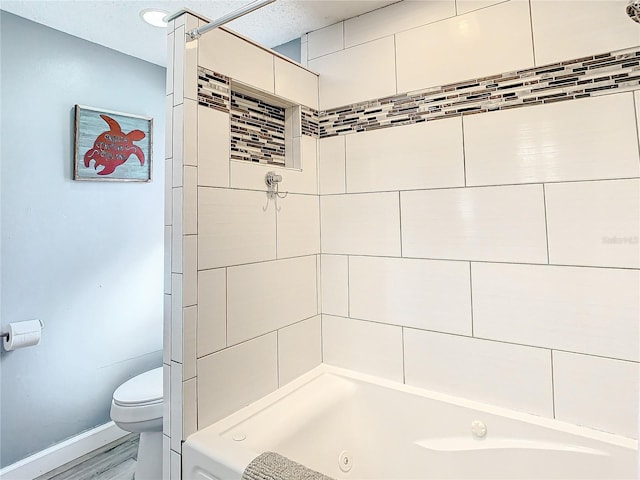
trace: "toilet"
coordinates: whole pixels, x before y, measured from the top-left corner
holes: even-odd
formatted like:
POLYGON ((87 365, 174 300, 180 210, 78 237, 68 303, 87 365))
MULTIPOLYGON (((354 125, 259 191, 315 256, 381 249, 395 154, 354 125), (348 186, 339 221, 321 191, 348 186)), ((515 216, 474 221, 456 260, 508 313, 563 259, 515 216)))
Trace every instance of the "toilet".
POLYGON ((141 374, 128 380, 117 388, 113 395, 110 414, 113 421, 123 430, 140 434, 137 461, 134 480, 157 480, 162 478, 162 446, 163 404, 163 371, 160 367, 141 374))

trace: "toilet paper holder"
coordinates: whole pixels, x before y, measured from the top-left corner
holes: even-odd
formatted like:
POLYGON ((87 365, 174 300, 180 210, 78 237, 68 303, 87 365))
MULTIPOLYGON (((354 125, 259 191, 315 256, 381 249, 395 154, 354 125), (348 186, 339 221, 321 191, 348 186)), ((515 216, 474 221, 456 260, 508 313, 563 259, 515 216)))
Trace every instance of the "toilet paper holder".
POLYGON ((8 331, 4 331, 0 332, 0 342, 6 351, 10 351, 17 348, 22 348, 28 346, 36 345, 39 344, 41 332, 44 327, 42 320, 38 319, 12 323, 8 323, 8 331))

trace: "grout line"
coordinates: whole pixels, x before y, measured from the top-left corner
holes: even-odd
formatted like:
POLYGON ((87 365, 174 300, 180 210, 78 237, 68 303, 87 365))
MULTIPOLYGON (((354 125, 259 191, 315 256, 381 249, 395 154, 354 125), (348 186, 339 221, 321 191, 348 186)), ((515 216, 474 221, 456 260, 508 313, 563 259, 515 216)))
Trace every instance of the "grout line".
POLYGON ((228 339, 228 330, 229 332, 228 323, 229 300, 228 276, 228 268, 226 267, 224 268, 225 272, 225 344, 224 348, 227 348, 229 344, 228 339))
MULTIPOLYGON (((387 193, 398 192, 396 191, 407 192, 436 191, 449 190, 471 189, 482 188, 513 187, 532 185, 553 184, 562 184, 567 183, 572 184, 577 183, 602 182, 632 180, 637 180, 640 176, 634 176, 630 177, 622 177, 598 179, 562 180, 557 181, 543 180, 534 182, 518 183, 487 184, 481 185, 467 185, 435 187, 412 188, 402 189, 378 190, 363 191, 343 193, 327 193, 322 196, 356 195, 361 195, 387 193)), ((224 188, 222 187, 202 187, 205 188, 224 188)))
POLYGON ((458 6, 457 4, 459 0, 455 0, 454 3, 454 8, 455 16, 458 16, 458 6))
POLYGON ((531 34, 531 40, 533 59, 533 66, 535 67, 537 66, 537 62, 535 48, 534 31, 533 24, 532 9, 531 0, 528 1, 529 11, 529 15, 531 34))
POLYGON ((542 184, 543 192, 543 206, 544 212, 545 230, 546 248, 547 260, 547 264, 550 264, 550 256, 549 237, 548 230, 549 232, 548 223, 547 209, 546 198, 546 189, 545 184, 542 184))
POLYGON ((395 94, 398 94, 398 76, 397 55, 397 51, 396 34, 393 34, 394 48, 393 52, 394 54, 394 72, 395 90, 395 94))
POLYGON ((341 21, 342 31, 342 49, 343 51, 346 47, 345 30, 345 20, 343 20, 341 21))
POLYGON ((474 330, 474 326, 473 305, 473 295, 472 290, 473 292, 472 271, 472 262, 469 262, 469 272, 470 300, 470 304, 471 326, 471 336, 475 338, 474 330))
POLYGON ((328 316, 381 325, 393 326, 421 332, 427 332, 463 338, 467 339, 484 341, 501 344, 518 346, 532 349, 547 350, 552 350, 572 354, 604 359, 624 362, 635 365, 640 365, 640 361, 630 360, 622 358, 577 351, 556 348, 537 345, 532 345, 483 337, 471 337, 467 335, 456 333, 404 325, 360 318, 335 314, 327 314, 328 316))
POLYGON ((275 331, 276 335, 276 362, 277 370, 276 368, 277 378, 277 384, 279 388, 281 386, 280 381, 280 367, 279 336, 279 331, 277 330, 275 331))
POLYGON ((347 139, 345 135, 343 140, 344 146, 344 194, 347 194, 347 143, 347 139))
POLYGON ((273 262, 282 262, 290 260, 312 257, 316 257, 317 253, 308 253, 310 254, 299 255, 288 257, 283 257, 278 259, 274 259, 259 261, 228 265, 223 265, 209 268, 205 268, 198 271, 203 271, 223 269, 233 268, 246 266, 253 265, 258 265, 273 262))
MULTIPOLYGON (((639 109, 638 111, 639 103, 635 101, 635 95, 633 92, 631 95, 634 108, 635 115, 636 121, 636 128, 638 143, 638 151, 639 161, 640 159, 640 125, 639 120, 640 116, 640 112, 639 109)), ((638 97, 640 103, 640 94, 638 97)))
POLYGON ((321 362, 324 363, 324 323, 323 314, 321 314, 320 317, 320 336, 321 356, 321 362))
POLYGON ((463 167, 463 171, 464 187, 467 187, 467 181, 466 160, 465 138, 464 127, 464 116, 460 116, 461 120, 462 138, 461 136, 462 142, 462 149, 463 167))
POLYGON ((555 383, 553 362, 553 349, 551 349, 550 351, 551 363, 550 361, 551 371, 551 383, 552 405, 552 413, 554 420, 556 417, 555 396, 555 383))

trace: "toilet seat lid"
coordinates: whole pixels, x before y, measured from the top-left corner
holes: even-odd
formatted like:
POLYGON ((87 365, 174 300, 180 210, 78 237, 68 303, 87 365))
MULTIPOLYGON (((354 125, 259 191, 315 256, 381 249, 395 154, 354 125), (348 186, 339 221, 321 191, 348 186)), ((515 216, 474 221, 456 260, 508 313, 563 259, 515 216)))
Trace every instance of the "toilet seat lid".
POLYGON ((113 396, 113 400, 117 405, 126 406, 144 405, 154 403, 162 402, 163 398, 163 368, 159 367, 136 376, 127 381, 115 390, 113 396))

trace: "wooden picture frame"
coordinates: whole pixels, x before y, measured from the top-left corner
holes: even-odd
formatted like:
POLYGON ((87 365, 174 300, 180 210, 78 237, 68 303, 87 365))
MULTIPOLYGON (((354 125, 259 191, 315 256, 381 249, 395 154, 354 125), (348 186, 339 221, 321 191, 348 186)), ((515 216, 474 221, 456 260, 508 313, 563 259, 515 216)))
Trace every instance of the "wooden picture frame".
POLYGON ((75 105, 74 168, 74 180, 99 181, 150 182, 152 178, 152 152, 153 118, 85 106, 75 105))

